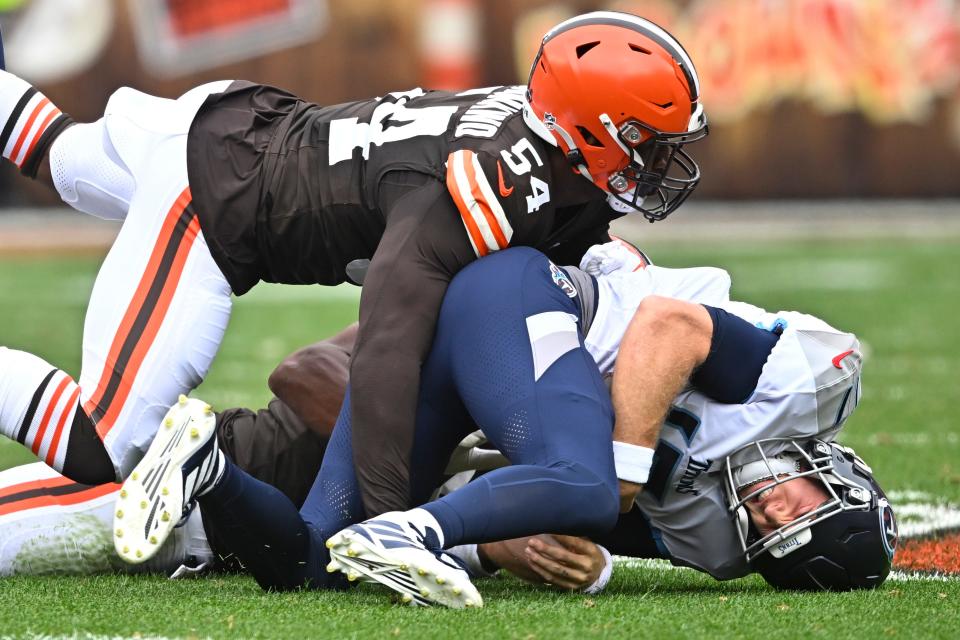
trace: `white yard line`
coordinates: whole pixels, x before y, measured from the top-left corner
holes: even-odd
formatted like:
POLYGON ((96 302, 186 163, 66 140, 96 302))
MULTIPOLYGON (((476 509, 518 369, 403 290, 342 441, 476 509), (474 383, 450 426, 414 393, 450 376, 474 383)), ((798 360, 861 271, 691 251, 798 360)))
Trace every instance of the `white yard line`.
MULTIPOLYGON (((647 559, 641 559, 619 556, 614 556, 614 561, 617 566, 630 569, 639 569, 656 572, 695 571, 685 567, 678 567, 671 564, 667 560, 647 559)), ((889 579, 898 582, 921 582, 925 581, 944 582, 957 582, 960 577, 953 575, 933 574, 895 570, 890 573, 889 579)))

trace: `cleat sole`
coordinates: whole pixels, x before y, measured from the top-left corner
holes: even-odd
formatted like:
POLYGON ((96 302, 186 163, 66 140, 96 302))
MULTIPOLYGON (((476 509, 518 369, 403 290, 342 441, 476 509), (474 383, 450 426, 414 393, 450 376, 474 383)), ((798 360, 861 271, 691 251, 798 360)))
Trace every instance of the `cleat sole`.
POLYGON ((327 567, 328 571, 341 571, 351 581, 351 575, 358 574, 361 579, 367 582, 377 582, 400 594, 402 603, 418 606, 439 605, 455 609, 483 607, 483 599, 464 572, 437 560, 431 552, 414 548, 386 550, 363 537, 344 530, 327 540, 331 560, 327 567))
POLYGON ((204 412, 205 403, 198 400, 181 397, 180 401, 169 410, 162 423, 172 422, 170 428, 160 429, 144 457, 122 486, 114 514, 114 545, 117 552, 126 562, 137 564, 145 562, 155 555, 178 524, 183 511, 184 483, 181 466, 208 441, 215 429, 215 416, 204 412), (125 510, 119 508, 121 500, 139 507, 125 510), (190 437, 195 430, 197 437, 190 437))

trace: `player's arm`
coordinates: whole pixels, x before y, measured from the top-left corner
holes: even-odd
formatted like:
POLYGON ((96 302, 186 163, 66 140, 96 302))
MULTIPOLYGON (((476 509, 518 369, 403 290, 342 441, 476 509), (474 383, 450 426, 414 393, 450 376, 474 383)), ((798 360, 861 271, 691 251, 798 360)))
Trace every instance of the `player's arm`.
POLYGON ((621 512, 628 511, 648 477, 661 427, 673 400, 682 390, 693 372, 707 357, 710 352, 714 321, 702 305, 651 295, 641 302, 623 337, 614 373, 611 394, 616 417, 613 438, 615 464, 621 490, 621 512))
POLYGON ((409 458, 412 447, 421 366, 432 343, 437 318, 448 283, 460 268, 475 258, 456 210, 443 184, 432 180, 422 186, 409 190, 389 205, 386 228, 365 280, 360 307, 360 330, 350 370, 354 460, 366 510, 369 516, 409 507, 409 458))
POLYGON ((328 437, 340 411, 348 380, 350 359, 357 336, 357 325, 353 324, 333 337, 301 349, 284 359, 271 374, 268 381, 271 391, 293 411, 311 430, 324 437, 328 437))

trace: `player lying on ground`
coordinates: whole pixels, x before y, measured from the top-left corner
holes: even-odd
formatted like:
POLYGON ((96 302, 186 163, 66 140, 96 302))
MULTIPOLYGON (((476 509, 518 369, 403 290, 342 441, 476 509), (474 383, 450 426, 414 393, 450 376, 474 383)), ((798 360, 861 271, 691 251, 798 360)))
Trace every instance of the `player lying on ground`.
MULTIPOLYGON (((124 564, 109 545, 117 486, 97 488, 71 484, 39 463, 0 473, 0 575, 48 573, 85 573, 118 569, 158 571, 169 574, 182 566, 194 567, 218 556, 215 534, 208 543, 196 511, 150 562, 139 565, 124 564)), ((294 504, 301 505, 317 469, 326 437, 317 439, 306 433, 305 422, 324 436, 328 435, 346 387, 346 372, 355 332, 354 326, 333 339, 316 344, 286 359, 270 378, 270 388, 287 403, 274 400, 266 411, 229 410, 218 415, 217 428, 220 446, 231 460, 259 479, 277 486, 294 504), (297 406, 305 417, 303 422, 286 405, 297 406)), ((735 545, 710 545, 710 541, 729 527, 723 514, 715 513, 723 502, 716 474, 696 474, 701 464, 673 465, 678 479, 675 492, 666 492, 662 506, 651 518, 636 507, 621 516, 613 532, 597 538, 615 554, 649 558, 670 557, 670 549, 678 550, 673 562, 710 572, 717 577, 734 577, 731 566, 743 567, 742 557, 735 545), (710 527, 688 527, 691 513, 715 517, 710 527), (692 474, 699 486, 681 482, 692 474), (683 554, 677 538, 688 540, 683 554), (684 498, 690 494, 703 496, 692 502, 684 498)), ((527 579, 544 581, 565 588, 595 591, 604 585, 612 569, 607 551, 580 538, 555 536, 459 547, 452 552, 468 561, 475 575, 489 574, 502 566, 527 579)), ((721 415, 714 413, 696 437, 701 444, 724 431, 715 427, 721 415)), ((666 424, 690 429, 689 417, 674 406, 666 424)), ((819 531, 817 543, 822 549, 829 536, 819 531)))
POLYGON ((510 245, 538 246, 561 263, 576 262, 590 244, 607 241, 609 221, 633 210, 658 221, 676 209, 697 186, 700 171, 682 147, 707 134, 695 68, 681 44, 655 24, 624 13, 597 12, 569 20, 547 34, 527 85, 452 93, 415 90, 348 104, 322 107, 275 88, 239 81, 204 84, 176 100, 157 99, 126 88, 113 94, 100 121, 76 125, 39 92, 18 77, 0 71, 0 152, 25 174, 50 184, 75 209, 124 222, 98 276, 88 305, 79 384, 50 364, 26 353, 0 348, 0 433, 23 444, 56 470, 75 480, 93 484, 125 478, 147 448, 166 408, 204 379, 231 316, 231 294, 242 295, 261 280, 294 284, 363 282, 359 338, 351 370, 356 461, 364 503, 369 514, 410 507, 408 479, 420 374, 447 283, 465 264, 510 245))
MULTIPOLYGON (((93 486, 74 483, 39 462, 0 472, 0 576, 57 573, 82 574, 118 570, 146 570, 171 574, 183 566, 183 572, 205 566, 233 566, 221 560, 229 554, 218 552, 217 534, 203 524, 197 509, 150 562, 140 565, 125 564, 114 551, 112 528, 120 484, 93 486)), ((264 410, 230 409, 217 414, 218 445, 228 458, 251 475, 274 486, 296 504, 302 504, 317 472, 345 392, 349 357, 357 334, 354 326, 287 358, 270 376, 269 385, 276 396, 264 410), (303 399, 310 397, 310 406, 304 406, 303 399)))
POLYGON ((614 528, 620 503, 616 477, 650 485, 638 499, 651 524, 647 540, 660 539, 675 563, 697 566, 722 579, 747 574, 750 560, 774 584, 799 588, 849 588, 879 584, 889 569, 890 555, 881 540, 880 514, 892 514, 867 469, 824 442, 828 454, 809 457, 810 438, 831 439, 856 405, 860 360, 856 339, 809 316, 787 312, 776 314, 729 300, 729 276, 717 269, 646 269, 594 278, 575 268, 560 269, 535 250, 516 248, 472 265, 456 277, 444 300, 433 348, 423 370, 410 495, 425 503, 439 480, 452 450, 474 423, 512 463, 415 510, 387 515, 337 533, 363 516, 350 450, 350 403, 345 402, 314 487, 300 511, 273 488, 253 479, 216 453, 213 420, 192 403, 170 410, 170 422, 126 484, 133 517, 116 524, 123 531, 121 555, 133 561, 148 557, 183 505, 197 499, 210 521, 227 535, 232 550, 265 589, 322 588, 338 584, 326 567, 383 582, 413 602, 475 607, 482 601, 463 571, 442 549, 464 544, 509 539, 545 531, 575 535, 602 535, 614 528), (648 436, 664 461, 650 474, 651 451, 645 466, 610 449, 618 429, 600 373, 608 374, 617 360, 612 392, 630 394, 628 405, 660 402, 663 389, 674 388, 648 436), (856 522, 869 534, 850 549, 842 542, 851 536, 830 529, 810 545, 813 518, 818 526, 856 522), (731 524, 719 480, 726 460, 740 529, 731 524), (687 419, 660 432, 672 402, 687 419), (159 469, 175 468, 170 481, 151 482, 159 469), (168 491, 168 498, 156 498, 158 486, 168 491), (822 568, 821 555, 837 570, 822 568))
MULTIPOLYGON (((217 532, 204 525, 199 508, 168 539, 150 561, 137 565, 123 562, 114 550, 112 530, 120 484, 82 485, 64 478, 40 462, 0 471, 0 576, 56 574, 81 575, 108 572, 153 572, 177 576, 241 568, 219 542, 217 532)), ((314 480, 346 390, 349 359, 356 336, 356 324, 339 334, 299 351, 285 359, 270 376, 269 385, 276 396, 264 410, 230 409, 217 414, 218 443, 225 456, 258 480, 270 483, 297 505, 302 504, 314 480)), ((559 537, 559 541, 584 555, 575 558, 569 572, 588 586, 594 583, 606 568, 604 553, 584 540, 559 537)), ((480 452, 464 448, 449 469, 468 467, 474 470, 454 477, 453 482, 463 481, 476 470, 503 464, 489 451, 480 452)), ((474 547, 457 550, 479 566, 480 558, 490 568, 496 560, 506 564, 508 548, 474 547)), ((513 562, 511 569, 523 575, 535 575, 530 567, 513 562)), ((559 584, 565 579, 558 574, 554 580, 559 584)))

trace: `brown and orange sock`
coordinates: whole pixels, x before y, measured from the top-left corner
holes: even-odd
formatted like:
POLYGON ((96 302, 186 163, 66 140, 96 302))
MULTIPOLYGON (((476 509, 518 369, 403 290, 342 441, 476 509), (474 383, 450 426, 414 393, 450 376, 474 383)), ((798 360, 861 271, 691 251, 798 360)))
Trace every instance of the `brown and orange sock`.
POLYGON ((36 177, 41 160, 57 135, 72 123, 72 119, 58 108, 45 96, 27 82, 16 76, 4 71, 0 71, 0 151, 3 157, 17 165, 23 175, 32 178, 36 177))

